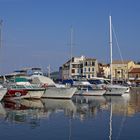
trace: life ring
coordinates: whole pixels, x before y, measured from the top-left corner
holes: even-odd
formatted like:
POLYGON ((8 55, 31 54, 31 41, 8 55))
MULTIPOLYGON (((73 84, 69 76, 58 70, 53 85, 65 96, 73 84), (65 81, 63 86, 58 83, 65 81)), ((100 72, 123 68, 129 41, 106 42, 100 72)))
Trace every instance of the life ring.
POLYGON ((15 96, 20 97, 21 95, 21 93, 19 92, 15 92, 15 96))

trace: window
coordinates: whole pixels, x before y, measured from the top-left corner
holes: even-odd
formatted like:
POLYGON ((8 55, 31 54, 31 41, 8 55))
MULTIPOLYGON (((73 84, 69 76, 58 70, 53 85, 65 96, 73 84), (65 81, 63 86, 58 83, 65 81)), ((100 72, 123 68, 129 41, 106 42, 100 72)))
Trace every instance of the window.
POLYGON ((90 75, 88 75, 88 79, 90 79, 90 75))
POLYGON ((70 72, 75 73, 75 69, 71 69, 73 70, 70 72))
POLYGON ((88 68, 89 73, 90 72, 90 68, 88 68))
POLYGON ((92 72, 94 72, 94 68, 92 68, 92 72))
POLYGON ((81 69, 81 75, 83 73, 83 69, 81 69))
POLYGON ((74 62, 74 57, 72 57, 72 62, 74 62))
POLYGON ((92 62, 92 66, 95 66, 95 62, 92 62))

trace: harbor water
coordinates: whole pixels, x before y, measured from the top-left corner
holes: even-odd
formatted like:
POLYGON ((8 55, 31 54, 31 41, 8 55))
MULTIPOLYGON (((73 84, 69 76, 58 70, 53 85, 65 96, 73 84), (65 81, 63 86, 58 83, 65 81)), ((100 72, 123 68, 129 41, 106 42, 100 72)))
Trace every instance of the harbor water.
POLYGON ((140 140, 140 89, 133 89, 130 94, 127 94, 123 96, 117 96, 113 97, 107 96, 88 96, 84 97, 80 96, 74 96, 71 100, 55 99, 45 99, 45 98, 38 100, 26 100, 28 99, 18 100, 2 101, 0 104, 0 132, 2 140, 36 140, 88 140, 92 139, 97 140, 140 140))

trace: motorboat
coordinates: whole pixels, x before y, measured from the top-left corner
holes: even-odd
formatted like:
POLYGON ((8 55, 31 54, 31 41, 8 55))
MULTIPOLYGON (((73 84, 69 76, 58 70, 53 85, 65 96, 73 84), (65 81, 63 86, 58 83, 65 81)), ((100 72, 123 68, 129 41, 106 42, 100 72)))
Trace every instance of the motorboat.
POLYGON ((53 80, 48 77, 41 75, 33 75, 32 78, 32 82, 33 84, 37 84, 46 89, 42 97, 49 98, 69 99, 72 98, 72 97, 77 90, 77 88, 75 87, 70 87, 62 85, 55 84, 53 80))

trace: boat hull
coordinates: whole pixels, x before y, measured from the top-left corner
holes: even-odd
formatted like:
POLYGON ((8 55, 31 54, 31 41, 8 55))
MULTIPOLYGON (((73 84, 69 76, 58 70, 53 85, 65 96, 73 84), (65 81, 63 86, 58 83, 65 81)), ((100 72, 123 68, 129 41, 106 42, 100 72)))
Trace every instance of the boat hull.
POLYGON ((45 89, 39 88, 35 89, 26 89, 28 92, 29 93, 25 95, 24 98, 29 98, 40 99, 43 95, 45 91, 45 89))
POLYGON ((109 85, 111 86, 107 86, 106 92, 105 95, 119 96, 124 95, 122 94, 126 94, 125 93, 128 89, 129 88, 117 85, 109 85))
POLYGON ((49 87, 47 88, 46 88, 45 92, 42 97, 49 98, 55 98, 64 99, 68 99, 72 98, 72 97, 76 91, 78 89, 76 88, 61 88, 53 87, 49 87))
POLYGON ((3 99, 7 92, 7 88, 0 88, 0 101, 3 99))
POLYGON ((34 89, 12 89, 8 90, 5 96, 5 98, 20 99, 26 99, 30 98, 37 99, 41 98, 44 93, 45 89, 36 89, 38 90, 34 89))
POLYGON ((95 89, 91 90, 79 90, 79 91, 75 93, 75 95, 88 96, 100 96, 105 95, 103 94, 107 91, 105 90, 98 90, 100 89, 96 90, 97 89, 93 90, 95 89))

